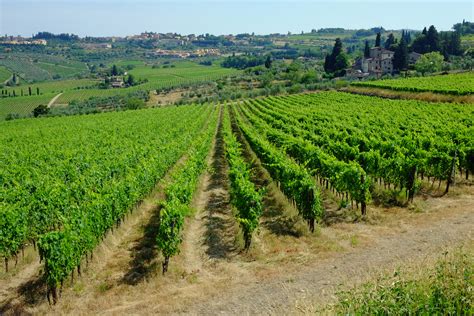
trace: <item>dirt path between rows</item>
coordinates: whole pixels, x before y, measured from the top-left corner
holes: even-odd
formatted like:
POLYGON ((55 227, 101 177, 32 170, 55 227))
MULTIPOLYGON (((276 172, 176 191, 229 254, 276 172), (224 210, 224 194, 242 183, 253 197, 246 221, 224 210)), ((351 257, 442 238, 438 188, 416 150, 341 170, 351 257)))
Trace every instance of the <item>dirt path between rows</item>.
POLYGON ((286 314, 304 310, 316 303, 322 304, 332 302, 338 285, 348 282, 353 285, 366 279, 370 274, 384 269, 393 268, 411 261, 421 261, 431 256, 441 254, 441 249, 447 249, 466 242, 472 242, 474 237, 474 202, 471 196, 467 196, 456 201, 454 206, 450 200, 435 200, 439 205, 435 207, 437 214, 414 223, 407 224, 401 229, 396 229, 392 232, 378 238, 372 246, 363 249, 357 248, 320 261, 295 273, 284 273, 274 280, 242 286, 187 307, 183 312, 211 315, 216 314, 286 314))

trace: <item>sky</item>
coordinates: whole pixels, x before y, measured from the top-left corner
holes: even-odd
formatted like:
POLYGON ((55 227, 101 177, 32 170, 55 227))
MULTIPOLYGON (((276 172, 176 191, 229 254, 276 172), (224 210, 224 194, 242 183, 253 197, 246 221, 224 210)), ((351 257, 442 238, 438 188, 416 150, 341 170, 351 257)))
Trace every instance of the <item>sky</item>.
POLYGON ((256 34, 309 32, 313 29, 329 27, 341 27, 349 29, 367 28, 382 26, 387 29, 404 29, 421 30, 424 26, 435 25, 438 30, 450 30, 453 24, 466 20, 473 21, 474 11, 474 0, 364 0, 360 1, 354 0, 256 0, 208 0, 204 1, 190 0, 20 0, 0 0, 0 34, 29 36, 40 31, 47 31, 55 33, 72 33, 82 36, 122 36, 136 34, 146 31, 165 33, 170 32, 185 34, 201 34, 208 33, 218 35, 256 32, 256 34))

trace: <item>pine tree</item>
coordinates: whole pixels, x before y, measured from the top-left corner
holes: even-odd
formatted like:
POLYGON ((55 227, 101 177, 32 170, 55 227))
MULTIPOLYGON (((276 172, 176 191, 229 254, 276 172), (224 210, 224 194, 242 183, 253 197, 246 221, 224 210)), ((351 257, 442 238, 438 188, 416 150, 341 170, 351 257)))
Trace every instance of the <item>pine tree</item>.
POLYGON ((376 36, 375 47, 380 47, 381 45, 381 34, 379 31, 376 36))
POLYGON ((368 41, 366 39, 365 43, 364 52, 364 56, 365 58, 369 58, 370 56, 370 49, 368 41))

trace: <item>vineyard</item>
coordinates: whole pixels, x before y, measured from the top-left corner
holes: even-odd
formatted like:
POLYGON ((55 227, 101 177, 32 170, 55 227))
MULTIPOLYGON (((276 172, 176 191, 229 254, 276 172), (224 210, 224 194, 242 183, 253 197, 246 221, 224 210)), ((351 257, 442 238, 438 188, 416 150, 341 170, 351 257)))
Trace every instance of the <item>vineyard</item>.
POLYGON ((5 119, 8 114, 18 114, 27 116, 31 114, 34 109, 40 104, 47 105, 49 102, 55 95, 54 93, 49 93, 41 95, 37 96, 35 95, 31 96, 15 97, 0 98, 0 121, 5 119))
MULTIPOLYGON (((213 108, 209 106, 188 106, 184 107, 109 114, 90 117, 76 117, 38 120, 35 129, 28 128, 29 120, 11 123, 2 123, 1 148, 1 195, 0 250, 8 269, 8 259, 15 255, 29 241, 38 244, 40 254, 45 265, 46 280, 54 301, 57 300, 57 288, 77 266, 79 273, 81 263, 97 245, 106 233, 121 221, 125 214, 147 194, 165 173, 187 150, 202 128, 213 108)), ((209 137, 205 137, 205 144, 209 144, 209 137)))
POLYGON ((448 192, 455 170, 468 176, 474 172, 473 112, 469 106, 433 104, 411 101, 396 101, 331 92, 309 95, 271 98, 247 101, 236 109, 239 124, 254 148, 274 178, 280 182, 284 193, 295 201, 304 218, 311 221, 321 219, 322 213, 318 190, 330 189, 345 203, 360 205, 363 215, 366 211, 366 205, 371 201, 371 192, 377 186, 405 192, 407 200, 411 201, 425 179, 444 181, 448 184, 444 192, 448 192))
POLYGON ((150 91, 184 87, 195 84, 202 84, 214 81, 236 72, 235 70, 223 68, 216 66, 203 66, 192 63, 181 62, 183 63, 177 63, 177 66, 172 68, 153 68, 152 66, 140 65, 128 72, 138 78, 146 78, 148 81, 142 84, 132 87, 117 89, 97 89, 71 90, 67 91, 58 99, 56 103, 61 104, 67 104, 74 100, 85 100, 94 97, 103 97, 117 95, 117 94, 124 95, 140 90, 150 91))
POLYGON ((57 56, 51 56, 43 54, 17 54, 14 56, 9 56, 6 58, 0 59, 0 65, 8 68, 10 72, 13 72, 19 75, 23 81, 31 82, 51 80, 58 76, 62 78, 70 78, 82 74, 87 73, 88 69, 84 63, 73 61, 57 56))
MULTIPOLYGON (((199 271, 192 271, 191 276, 182 271, 182 250, 189 251, 188 224, 195 222, 193 201, 200 192, 210 190, 200 185, 203 175, 218 176, 207 160, 212 156, 225 166, 226 177, 218 180, 227 182, 231 218, 240 228, 244 243, 237 256, 245 258, 239 265, 260 260, 271 262, 275 258, 270 250, 259 258, 258 252, 268 247, 262 233, 268 227, 261 224, 271 211, 267 203, 276 198, 255 180, 255 159, 268 174, 287 204, 296 210, 298 219, 305 224, 306 236, 298 241, 294 234, 280 239, 292 243, 309 243, 320 238, 320 229, 326 225, 327 213, 334 205, 328 202, 328 197, 337 202, 339 209, 357 213, 359 219, 365 219, 373 209, 374 202, 382 191, 394 196, 403 196, 403 206, 410 205, 418 194, 427 187, 444 184, 437 192, 449 193, 455 177, 469 179, 474 172, 474 113, 469 105, 392 100, 331 91, 316 93, 263 98, 218 105, 190 105, 76 116, 19 120, 0 123, 0 242, 0 256, 4 258, 6 272, 28 244, 32 244, 39 253, 48 300, 52 304, 57 304, 66 279, 93 260, 92 255, 109 233, 127 221, 126 216, 137 210, 146 197, 159 187, 162 196, 153 202, 160 221, 152 235, 153 245, 149 252, 160 250, 157 259, 161 262, 163 278, 169 275, 188 280, 194 285, 199 271), (221 140, 224 154, 216 159, 216 144, 221 140), (249 151, 253 152, 256 158, 249 158, 249 151)), ((206 230, 213 230, 225 225, 205 222, 206 230)), ((224 264, 230 264, 233 259, 227 258, 224 264)), ((207 206, 219 200, 209 200, 207 206)), ((211 239, 206 235, 204 244, 211 239)))
POLYGON ((38 88, 41 94, 49 94, 47 93, 56 94, 70 90, 76 90, 88 88, 96 86, 99 82, 97 80, 85 79, 68 79, 70 80, 65 80, 47 81, 38 83, 28 84, 24 84, 19 86, 9 87, 5 87, 1 90, 5 90, 7 95, 13 95, 14 91, 16 96, 28 96, 30 87, 32 95, 36 95, 38 88))
POLYGON ((12 75, 10 71, 6 68, 2 66, 0 66, 0 84, 2 84, 9 79, 12 75))
POLYGON ((453 74, 423 77, 404 78, 357 82, 351 84, 355 86, 372 87, 401 91, 418 92, 431 92, 444 94, 461 95, 468 95, 474 93, 474 72, 466 72, 468 73, 453 74))
MULTIPOLYGON (((88 79, 74 79, 47 81, 29 84, 23 83, 19 86, 13 87, 3 87, 0 99, 0 119, 4 119, 9 114, 13 114, 28 115, 36 107, 41 104, 46 105, 58 94, 63 93, 54 103, 62 105, 67 104, 74 100, 84 101, 92 97, 107 97, 119 95, 125 96, 136 91, 158 91, 208 83, 232 74, 237 70, 228 69, 217 66, 204 66, 188 62, 182 62, 176 63, 176 67, 168 68, 154 68, 149 65, 145 65, 140 62, 133 63, 129 61, 122 64, 127 65, 133 64, 135 68, 129 72, 138 78, 147 78, 146 82, 132 87, 116 89, 101 89, 97 88, 98 80, 88 79)), ((14 62, 5 58, 4 62, 14 62)))

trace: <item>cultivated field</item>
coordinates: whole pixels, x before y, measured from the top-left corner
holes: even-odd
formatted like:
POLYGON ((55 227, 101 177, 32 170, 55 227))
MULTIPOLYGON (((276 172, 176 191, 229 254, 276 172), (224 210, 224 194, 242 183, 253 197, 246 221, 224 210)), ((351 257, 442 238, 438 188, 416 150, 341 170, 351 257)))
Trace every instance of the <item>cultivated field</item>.
MULTIPOLYGON (((189 62, 179 62, 174 64, 176 67, 164 68, 154 68, 150 65, 145 65, 141 62, 133 69, 129 73, 133 75, 138 79, 142 78, 146 78, 148 82, 132 87, 120 89, 109 89, 105 90, 101 89, 71 90, 64 93, 57 101, 58 104, 66 104, 74 100, 84 100, 93 97, 101 96, 99 97, 110 96, 120 94, 127 94, 134 91, 141 90, 156 90, 176 88, 194 84, 201 84, 213 81, 236 72, 236 70, 228 69, 217 66, 204 66, 189 62)), ((124 66, 128 63, 123 62, 124 66)))
POLYGON ((40 104, 47 105, 52 98, 56 95, 53 93, 48 93, 48 94, 19 97, 4 98, 0 98, 0 121, 5 119, 8 114, 13 114, 13 113, 27 116, 31 114, 34 109, 40 104))
POLYGON ((128 72, 138 79, 147 79, 147 82, 132 87, 116 89, 99 89, 98 86, 99 81, 91 79, 74 79, 47 81, 30 84, 23 82, 19 86, 11 87, 4 87, 5 95, 0 101, 0 120, 5 118, 6 114, 15 114, 28 115, 36 107, 42 104, 46 105, 57 95, 61 93, 60 97, 53 104, 65 105, 74 100, 86 100, 92 97, 105 97, 119 95, 126 95, 138 91, 147 91, 167 89, 172 89, 194 85, 204 84, 215 80, 238 72, 237 70, 224 68, 215 65, 211 66, 205 66, 190 62, 179 62, 173 63, 174 67, 160 68, 153 68, 152 65, 146 65, 142 62, 124 61, 116 63, 122 66, 134 64, 135 68, 128 72))
POLYGON ((6 258, 6 267, 0 274, 0 313, 54 313, 62 314, 119 313, 278 313, 313 312, 333 301, 338 286, 350 280, 352 285, 374 277, 371 273, 394 269, 408 258, 418 265, 425 258, 437 261, 437 254, 463 245, 472 248, 474 217, 472 211, 472 183, 474 146, 472 109, 466 105, 393 100, 335 92, 264 98, 219 105, 194 105, 69 117, 30 119, 0 123, 0 179, 4 179, 0 191, 0 255, 6 258))
POLYGON ((445 94, 462 95, 468 95, 474 93, 474 72, 469 72, 465 73, 424 77, 403 78, 397 79, 388 79, 384 80, 357 82, 352 84, 356 86, 372 87, 388 89, 400 91, 421 92, 429 92, 445 94))
POLYGON ((0 84, 2 84, 9 79, 12 75, 12 73, 6 68, 2 66, 0 66, 0 84))

